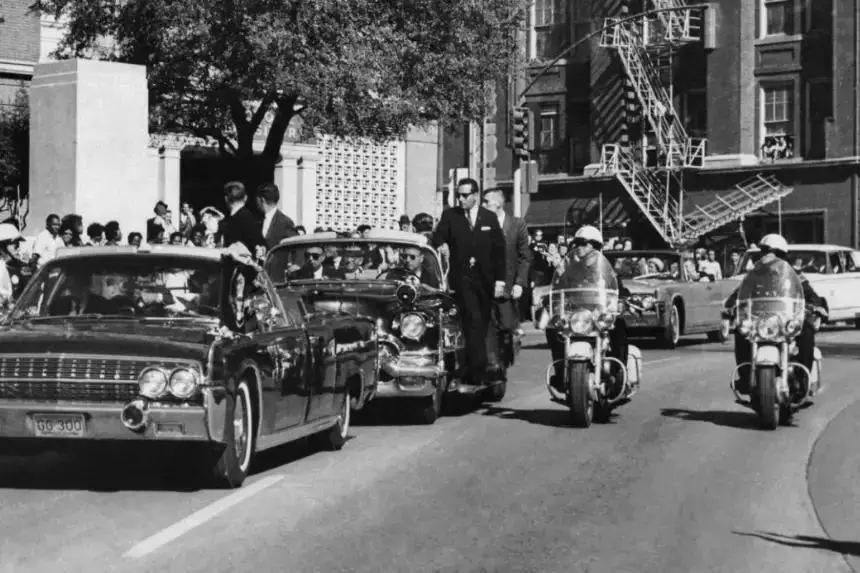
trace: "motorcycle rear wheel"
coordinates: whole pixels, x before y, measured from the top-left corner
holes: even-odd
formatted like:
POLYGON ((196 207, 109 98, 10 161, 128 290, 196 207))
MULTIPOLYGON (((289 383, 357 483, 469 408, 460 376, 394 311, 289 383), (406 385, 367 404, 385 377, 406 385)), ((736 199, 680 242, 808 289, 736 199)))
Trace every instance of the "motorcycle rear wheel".
POLYGON ((573 362, 568 364, 567 373, 567 391, 566 399, 572 425, 579 428, 589 428, 594 418, 594 403, 589 386, 589 379, 591 375, 590 365, 585 362, 573 362))
POLYGON ((763 430, 775 430, 779 424, 782 410, 776 387, 776 366, 764 366, 756 368, 756 392, 758 393, 759 405, 759 416, 763 430))

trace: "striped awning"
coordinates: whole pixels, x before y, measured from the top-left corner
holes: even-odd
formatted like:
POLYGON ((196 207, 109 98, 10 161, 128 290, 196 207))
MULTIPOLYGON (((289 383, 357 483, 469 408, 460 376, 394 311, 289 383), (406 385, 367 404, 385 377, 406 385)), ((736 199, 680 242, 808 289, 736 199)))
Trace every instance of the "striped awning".
MULTIPOLYGON (((528 227, 554 227, 592 225, 599 227, 601 218, 601 201, 599 197, 563 197, 545 198, 538 195, 533 197, 529 204, 525 219, 528 227)), ((621 228, 631 219, 629 208, 618 194, 604 194, 602 203, 603 229, 621 228)))

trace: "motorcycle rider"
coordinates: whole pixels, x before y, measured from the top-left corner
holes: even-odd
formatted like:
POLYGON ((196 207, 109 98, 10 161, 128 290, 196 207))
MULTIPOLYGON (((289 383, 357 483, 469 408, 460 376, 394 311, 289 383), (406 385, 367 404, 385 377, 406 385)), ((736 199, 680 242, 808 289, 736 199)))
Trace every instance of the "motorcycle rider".
MULTIPOLYGON (((807 279, 802 273, 798 273, 802 286, 806 305, 810 311, 796 340, 798 351, 797 361, 807 368, 811 373, 814 360, 815 336, 815 328, 810 320, 816 316, 826 319, 828 315, 820 297, 814 290, 807 279)), ((739 379, 735 382, 735 387, 738 392, 744 394, 749 394, 749 364, 752 359, 752 343, 748 338, 735 330, 735 338, 734 350, 736 365, 747 364, 738 370, 739 379)), ((788 253, 788 243, 780 234, 769 234, 764 237, 759 244, 759 248, 762 255, 756 266, 768 264, 777 258, 787 261, 788 253)), ((725 320, 734 321, 738 287, 732 293, 725 302, 722 315, 725 320)))
MULTIPOLYGON (((586 225, 577 230, 572 241, 572 249, 566 258, 580 261, 584 260, 588 264, 596 264, 604 245, 603 235, 596 227, 586 225)), ((607 355, 618 360, 626 367, 629 347, 625 320, 620 314, 616 319, 614 327, 609 333, 609 347, 607 355)), ((557 329, 551 328, 546 328, 546 337, 551 353, 553 361, 563 360, 565 356, 565 349, 564 340, 557 329)), ((555 369, 555 373, 550 380, 551 386, 561 393, 565 393, 565 382, 563 378, 563 366, 559 363, 555 369)), ((556 271, 552 282, 553 288, 564 288, 560 281, 564 274, 565 264, 564 259, 556 271)), ((624 296, 630 293, 623 287, 621 277, 616 277, 620 296, 624 296)), ((612 375, 616 377, 618 365, 613 363, 612 375)))

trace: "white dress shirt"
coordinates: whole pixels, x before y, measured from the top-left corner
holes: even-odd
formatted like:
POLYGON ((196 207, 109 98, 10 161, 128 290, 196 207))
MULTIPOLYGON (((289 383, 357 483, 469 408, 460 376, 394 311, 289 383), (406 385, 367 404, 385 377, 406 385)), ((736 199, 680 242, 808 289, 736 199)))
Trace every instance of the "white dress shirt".
POLYGON ((505 211, 503 210, 502 210, 498 212, 497 217, 498 215, 499 224, 500 228, 503 228, 504 223, 506 215, 505 211))
POLYGON ((313 276, 314 279, 323 279, 323 269, 321 265, 319 268, 314 271, 313 276))
POLYGON ((468 211, 468 214, 472 227, 475 227, 477 218, 478 212, 480 205, 476 204, 473 208, 468 211))
POLYGON ((273 209, 265 214, 263 219, 262 232, 263 237, 265 238, 271 225, 276 211, 273 209))
POLYGON ((46 262, 54 258, 56 253, 57 249, 65 246, 63 240, 59 235, 53 236, 48 229, 44 229, 36 238, 32 251, 33 255, 39 255, 39 259, 38 263, 40 266, 46 262))

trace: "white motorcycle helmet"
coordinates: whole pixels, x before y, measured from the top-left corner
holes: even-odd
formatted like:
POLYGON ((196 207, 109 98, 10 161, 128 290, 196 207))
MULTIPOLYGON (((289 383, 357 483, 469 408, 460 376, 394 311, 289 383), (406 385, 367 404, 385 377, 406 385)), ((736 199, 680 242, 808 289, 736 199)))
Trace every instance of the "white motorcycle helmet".
POLYGON ((592 243, 595 248, 599 249, 603 249, 604 241, 601 232, 595 227, 586 225, 577 230, 574 236, 574 240, 583 240, 592 243))
POLYGON ((778 234, 769 234, 762 238, 759 244, 760 248, 765 248, 776 253, 779 256, 783 258, 787 256, 788 250, 788 244, 785 238, 778 234))

